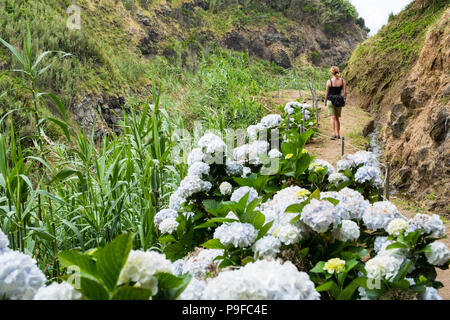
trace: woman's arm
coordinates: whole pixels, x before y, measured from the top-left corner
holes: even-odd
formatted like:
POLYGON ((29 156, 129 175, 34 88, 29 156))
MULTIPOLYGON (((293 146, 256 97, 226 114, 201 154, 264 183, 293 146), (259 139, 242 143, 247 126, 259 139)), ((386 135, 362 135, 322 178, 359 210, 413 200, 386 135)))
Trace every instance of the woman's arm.
POLYGON ((325 106, 325 107, 327 106, 327 102, 329 93, 329 89, 331 85, 329 79, 327 82, 326 89, 325 102, 324 100, 325 106))
POLYGON ((346 99, 347 95, 347 89, 345 80, 343 78, 343 95, 346 99))

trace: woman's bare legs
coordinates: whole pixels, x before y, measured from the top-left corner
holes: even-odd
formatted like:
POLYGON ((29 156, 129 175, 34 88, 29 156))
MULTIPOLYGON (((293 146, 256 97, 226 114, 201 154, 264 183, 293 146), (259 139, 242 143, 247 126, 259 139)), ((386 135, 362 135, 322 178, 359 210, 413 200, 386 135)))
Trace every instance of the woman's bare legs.
POLYGON ((335 132, 336 132, 336 118, 335 116, 331 116, 331 129, 333 137, 337 136, 335 132))
POLYGON ((336 121, 335 126, 337 135, 336 133, 337 138, 338 137, 340 137, 340 121, 339 117, 335 117, 336 121))

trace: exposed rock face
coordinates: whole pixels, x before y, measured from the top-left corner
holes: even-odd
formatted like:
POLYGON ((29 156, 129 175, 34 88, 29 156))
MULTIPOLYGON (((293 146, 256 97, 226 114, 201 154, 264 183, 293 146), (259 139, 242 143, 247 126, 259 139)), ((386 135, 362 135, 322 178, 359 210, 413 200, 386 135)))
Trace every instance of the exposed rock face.
POLYGON ((121 131, 117 126, 118 122, 123 116, 123 107, 126 111, 128 110, 125 99, 123 97, 87 95, 77 102, 73 103, 71 107, 74 119, 78 122, 81 128, 85 130, 86 135, 91 135, 94 127, 94 140, 99 141, 103 134, 111 132, 113 129, 118 135, 121 131))
MULTIPOLYGON (((355 47, 366 38, 367 32, 353 23, 349 24, 339 36, 328 36, 319 26, 305 21, 299 17, 295 19, 283 30, 273 24, 263 26, 259 25, 235 25, 222 36, 213 35, 205 39, 201 34, 209 31, 202 20, 199 10, 210 11, 209 2, 204 0, 189 0, 184 2, 178 7, 168 2, 156 7, 152 17, 137 12, 135 19, 144 30, 146 35, 141 40, 139 48, 144 55, 164 54, 170 56, 170 52, 166 48, 162 48, 158 52, 158 44, 172 37, 182 40, 187 40, 190 28, 195 28, 195 40, 203 44, 209 41, 215 42, 232 50, 241 51, 247 51, 252 55, 275 63, 285 68, 289 68, 296 64, 304 64, 308 62, 312 62, 318 65, 338 65, 346 61, 355 47), (199 28, 204 29, 199 33, 199 28)), ((280 6, 270 4, 276 10, 283 10, 280 6)), ((225 18, 218 13, 216 18, 221 19, 225 18)))
POLYGON ((365 34, 361 32, 353 31, 357 34, 345 35, 340 39, 329 37, 319 30, 307 25, 303 25, 299 23, 296 27, 292 27, 286 31, 277 30, 275 26, 270 25, 264 30, 255 30, 239 27, 229 32, 223 37, 222 41, 225 46, 230 49, 240 51, 247 51, 251 54, 263 59, 269 60, 285 68, 290 68, 299 57, 319 65, 338 65, 345 62, 356 45, 365 39, 365 34), (313 60, 310 56, 312 52, 318 52, 318 57, 313 60))
MULTIPOLYGON (((450 72, 450 9, 447 9, 439 20, 429 28, 420 54, 405 76, 392 85, 386 85, 386 90, 381 86, 379 91, 360 99, 362 104, 376 115, 379 121, 384 124, 380 138, 381 142, 385 144, 385 158, 391 163, 393 184, 402 192, 425 205, 431 210, 450 216, 450 72)), ((376 64, 370 72, 376 72, 376 64)))

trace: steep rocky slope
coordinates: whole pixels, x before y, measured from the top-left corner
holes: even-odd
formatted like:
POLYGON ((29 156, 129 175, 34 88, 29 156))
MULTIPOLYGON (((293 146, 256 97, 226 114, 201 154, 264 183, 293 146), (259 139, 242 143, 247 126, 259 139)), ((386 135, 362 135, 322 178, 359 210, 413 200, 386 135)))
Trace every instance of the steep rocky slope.
MULTIPOLYGON (((0 3, 0 36, 17 47, 20 46, 29 23, 36 54, 45 50, 63 50, 74 54, 79 60, 81 66, 54 60, 53 68, 44 75, 38 86, 57 92, 71 108, 74 120, 89 132, 94 122, 101 123, 104 119, 98 119, 98 110, 102 111, 105 122, 98 130, 104 130, 107 124, 114 123, 117 114, 121 114, 121 106, 128 105, 131 97, 136 101, 152 95, 153 75, 162 69, 167 69, 168 77, 179 77, 183 69, 195 71, 200 58, 215 48, 248 52, 251 56, 272 62, 284 68, 309 64, 324 65, 344 63, 357 44, 366 38, 367 32, 363 21, 349 3, 343 0, 288 0, 272 1, 152 0, 82 0, 75 2, 80 8, 81 30, 70 30, 65 26, 69 16, 66 10, 73 2, 64 0, 32 1, 13 0, 0 3)), ((2 112, 20 104, 25 98, 13 92, 0 105, 2 112)), ((5 49, 0 47, 0 71, 15 67, 5 49)), ((14 79, 8 75, 0 81, 0 92, 12 85, 14 79)), ((21 119, 22 123, 26 126, 27 119, 21 119)), ((182 90, 187 95, 188 87, 182 90)))
POLYGON ((392 180, 397 189, 429 209, 450 216, 450 84, 450 1, 414 1, 404 11, 394 18, 374 37, 361 44, 351 57, 346 75, 353 94, 364 108, 373 114, 381 127, 380 139, 385 148, 385 157, 392 165, 392 180))

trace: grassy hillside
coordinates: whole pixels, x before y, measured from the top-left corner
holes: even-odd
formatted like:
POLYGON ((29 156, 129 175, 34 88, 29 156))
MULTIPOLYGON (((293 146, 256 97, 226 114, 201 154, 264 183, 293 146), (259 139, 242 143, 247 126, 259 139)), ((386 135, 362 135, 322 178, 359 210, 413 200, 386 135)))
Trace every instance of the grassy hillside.
MULTIPOLYGON (((31 32, 34 57, 46 50, 61 50, 72 54, 79 60, 79 66, 73 60, 47 56, 44 61, 52 66, 37 79, 36 85, 40 90, 57 93, 67 106, 72 106, 86 96, 122 97, 131 106, 151 95, 152 83, 155 88, 162 82, 163 87, 162 103, 170 105, 169 112, 174 115, 181 112, 183 118, 190 122, 194 119, 208 120, 212 109, 217 114, 223 114, 225 123, 253 123, 263 107, 253 97, 276 87, 273 75, 287 73, 276 64, 225 49, 220 41, 221 37, 236 26, 261 28, 270 24, 278 30, 288 30, 300 19, 313 22, 321 21, 317 28, 321 32, 339 31, 334 27, 338 19, 350 24, 363 26, 354 9, 347 1, 335 0, 281 1, 276 4, 257 1, 184 1, 103 0, 99 1, 85 0, 76 1, 81 8, 81 30, 69 30, 66 25, 69 15, 65 12, 71 1, 56 0, 40 1, 13 0, 0 2, 0 37, 20 49, 29 25, 31 32), (333 15, 322 15, 326 7, 333 8, 333 15)), ((31 103, 27 92, 16 87, 21 80, 16 74, 8 73, 0 79, 0 92, 8 92, 0 101, 0 109, 2 113, 13 108, 27 108, 31 103)), ((15 115, 15 122, 26 133, 32 132, 33 122, 24 110, 15 115)), ((5 48, 0 47, 0 72, 18 67, 5 48)), ((40 108, 42 116, 54 113, 56 107, 42 102, 40 108)), ((57 138, 60 133, 57 128, 46 128, 50 137, 57 138)), ((318 59, 319 50, 305 55, 305 59, 318 59)))
POLYGON ((379 138, 383 147, 386 160, 391 163, 391 180, 398 191, 429 210, 449 214, 449 205, 450 176, 448 171, 449 129, 448 125, 449 109, 450 79, 449 75, 450 61, 448 53, 450 28, 449 29, 450 0, 434 1, 415 0, 396 16, 391 16, 388 23, 377 34, 358 46, 350 58, 346 74, 352 95, 361 107, 371 112, 380 129, 379 138))
POLYGON ((383 97, 385 92, 400 79, 402 79, 416 61, 424 43, 425 35, 429 27, 440 18, 445 10, 450 5, 450 0, 440 1, 414 1, 403 11, 396 16, 391 15, 388 23, 374 36, 359 45, 350 57, 346 73, 350 87, 363 96, 368 94, 372 99, 371 106, 377 106, 383 97))

